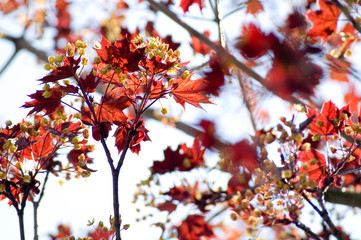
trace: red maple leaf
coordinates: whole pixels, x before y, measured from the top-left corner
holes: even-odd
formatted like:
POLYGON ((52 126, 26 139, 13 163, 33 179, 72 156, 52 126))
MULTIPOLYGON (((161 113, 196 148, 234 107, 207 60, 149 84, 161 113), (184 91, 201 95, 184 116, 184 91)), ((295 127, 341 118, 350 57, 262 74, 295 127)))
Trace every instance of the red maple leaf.
POLYGON ((198 215, 189 215, 181 224, 177 229, 178 235, 178 239, 181 240, 198 240, 203 238, 201 237, 210 237, 215 236, 213 232, 212 227, 209 223, 205 221, 204 216, 198 215))
POLYGON ((357 112, 359 109, 359 102, 361 102, 361 96, 355 92, 355 86, 353 85, 351 85, 351 89, 344 95, 344 99, 345 103, 349 104, 350 108, 350 111, 353 113, 357 113, 357 112))
POLYGON ((312 121, 309 129, 311 134, 315 134, 318 133, 322 135, 328 135, 337 134, 339 130, 343 130, 344 126, 344 118, 342 118, 342 114, 347 114, 349 117, 351 114, 349 110, 349 104, 339 110, 330 99, 328 102, 324 103, 320 114, 315 110, 307 108, 307 117, 315 116, 312 121))
POLYGON ((204 161, 203 155, 206 149, 201 149, 199 138, 195 138, 192 148, 187 147, 186 144, 179 145, 177 149, 174 152, 169 146, 164 152, 164 161, 153 161, 152 172, 155 173, 163 174, 165 173, 177 170, 180 171, 189 171, 196 167, 203 165, 204 161))
POLYGON ((270 40, 268 36, 259 29, 260 28, 253 24, 249 24, 247 25, 243 25, 242 28, 242 36, 238 38, 240 40, 236 43, 235 47, 239 49, 243 57, 244 57, 249 60, 253 60, 258 58, 262 56, 267 53, 271 46, 270 40))
POLYGON ((58 80, 67 78, 75 76, 77 70, 80 66, 81 57, 78 57, 78 59, 74 59, 74 56, 70 57, 66 57, 62 66, 55 69, 47 75, 39 80, 45 83, 50 82, 54 82, 58 80))
POLYGON ((122 122, 124 123, 120 123, 114 134, 115 138, 116 136, 115 145, 120 153, 123 150, 128 139, 129 134, 131 134, 132 138, 130 143, 129 148, 133 153, 139 154, 141 148, 139 144, 143 141, 150 141, 148 134, 149 131, 145 128, 144 123, 145 122, 139 122, 139 123, 135 125, 133 123, 133 125, 128 122, 122 122))
POLYGON ((139 61, 143 58, 144 54, 145 48, 139 48, 132 51, 133 46, 131 42, 128 38, 123 38, 122 40, 118 40, 112 44, 106 39, 102 36, 100 43, 102 49, 95 49, 95 50, 100 58, 102 64, 99 64, 99 66, 104 67, 109 64, 115 69, 120 68, 123 74, 136 71, 139 69, 139 61))
POLYGON ((32 138, 31 140, 32 144, 27 148, 26 148, 21 152, 23 156, 27 159, 31 160, 35 160, 39 161, 41 158, 45 158, 49 154, 53 152, 54 148, 53 142, 53 138, 49 135, 51 134, 47 134, 42 136, 32 138))
POLYGON ((25 103, 22 107, 27 108, 34 108, 27 114, 29 115, 35 112, 37 113, 44 110, 46 115, 48 115, 56 111, 59 107, 61 103, 61 98, 63 97, 61 91, 53 91, 51 92, 51 96, 46 98, 43 95, 45 91, 41 90, 42 91, 35 91, 37 92, 28 96, 33 99, 35 100, 33 100, 25 103))
POLYGON ((343 58, 336 58, 330 55, 326 55, 326 59, 328 60, 328 64, 330 72, 330 77, 335 80, 345 82, 349 82, 348 75, 349 73, 350 75, 350 69, 351 63, 345 59, 343 58))
POLYGON ((263 11, 263 7, 260 1, 258 0, 251 0, 246 2, 247 6, 246 13, 249 13, 255 16, 258 14, 258 13, 263 11))
MULTIPOLYGON (((192 41, 191 45, 193 49, 193 52, 194 54, 199 53, 203 55, 206 55, 210 53, 210 49, 207 45, 200 41, 197 37, 193 36, 191 36, 192 41)), ((210 35, 210 33, 207 29, 205 32, 204 30, 204 35, 207 37, 211 36, 210 35)))
POLYGON ((171 201, 166 201, 163 203, 157 204, 156 207, 161 211, 168 211, 168 213, 172 213, 177 207, 178 206, 171 201))
POLYGON ((213 71, 207 72, 205 72, 205 78, 208 82, 206 90, 209 94, 211 94, 215 96, 219 96, 220 87, 224 85, 225 84, 225 80, 223 71, 221 66, 219 62, 215 59, 213 59, 209 64, 212 70, 213 71))
MULTIPOLYGON (((243 140, 239 142, 235 144, 234 144, 230 147, 230 151, 231 169, 234 168, 238 169, 239 165, 249 170, 249 172, 254 172, 254 171, 258 166, 258 161, 256 149, 255 150, 254 146, 249 143, 248 140, 243 140)), ((232 173, 235 170, 231 170, 232 173)))
POLYGON ((198 4, 199 8, 202 9, 203 4, 203 0, 181 0, 180 5, 181 8, 183 9, 184 13, 188 11, 189 11, 189 7, 193 4, 198 4))
POLYGON ((228 182, 227 189, 227 193, 230 194, 236 193, 238 191, 242 191, 249 187, 249 182, 252 178, 252 174, 251 173, 243 172, 244 173, 237 172, 239 173, 234 173, 228 182))
POLYGON ((312 181, 312 180, 317 182, 319 185, 327 175, 326 174, 326 163, 324 155, 318 151, 314 149, 309 150, 311 151, 303 151, 299 152, 298 156, 298 160, 307 165, 307 167, 305 168, 301 166, 299 170, 302 174, 302 172, 308 174, 308 179, 312 181))
POLYGON ((208 81, 207 81, 203 78, 195 80, 190 79, 192 75, 191 75, 186 79, 178 79, 173 82, 170 92, 173 96, 176 102, 180 104, 185 108, 185 104, 186 102, 196 107, 202 108, 200 104, 201 103, 211 103, 208 96, 206 96, 207 92, 208 85, 208 81))
POLYGON ((103 228, 99 227, 98 227, 92 232, 88 233, 88 237, 92 237, 92 239, 97 240, 108 240, 113 239, 114 233, 115 233, 114 230, 110 230, 106 232, 103 231, 103 228))
POLYGON ((147 58, 143 58, 140 63, 140 67, 141 66, 151 73, 155 75, 155 74, 159 74, 170 69, 174 64, 174 62, 167 61, 167 62, 161 60, 163 59, 159 56, 155 56, 157 57, 152 57, 151 59, 147 58))
POLYGON ((87 155, 90 151, 87 145, 82 145, 80 149, 72 149, 67 155, 68 161, 74 166, 78 166, 79 162, 79 157, 82 153, 83 154, 85 155, 85 159, 83 161, 87 163, 92 163, 93 161, 91 157, 90 159, 87 155))
POLYGON ((332 1, 328 0, 319 0, 318 3, 320 7, 320 10, 314 11, 307 13, 308 18, 313 24, 312 28, 308 31, 308 35, 311 37, 321 37, 322 41, 325 41, 332 33, 336 31, 337 25, 337 20, 341 13, 341 11, 339 8, 332 4, 332 1))
POLYGON ((99 83, 100 82, 93 73, 94 72, 90 72, 89 74, 84 77, 85 76, 80 76, 78 80, 79 87, 84 91, 88 93, 92 93, 96 91, 95 90, 99 83))

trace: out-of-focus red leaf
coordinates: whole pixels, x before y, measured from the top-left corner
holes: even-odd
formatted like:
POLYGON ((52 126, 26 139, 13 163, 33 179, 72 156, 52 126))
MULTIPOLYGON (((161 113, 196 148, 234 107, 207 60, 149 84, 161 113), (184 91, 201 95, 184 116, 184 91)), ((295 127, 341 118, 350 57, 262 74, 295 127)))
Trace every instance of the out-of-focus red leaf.
POLYGON ((330 71, 330 77, 334 80, 340 81, 343 82, 349 82, 348 75, 349 73, 350 75, 350 69, 351 63, 345 59, 343 58, 336 58, 330 55, 326 55, 326 59, 328 60, 328 64, 330 71))
POLYGON ((203 155, 206 149, 201 149, 200 141, 197 137, 193 143, 192 148, 187 147, 186 144, 179 145, 177 149, 174 152, 169 146, 164 152, 164 161, 153 161, 152 172, 154 173, 165 174, 163 173, 171 172, 176 170, 181 171, 189 171, 196 167, 203 165, 204 161, 203 155))
POLYGON ((359 102, 361 102, 361 96, 357 94, 356 94, 354 85, 351 85, 351 89, 344 95, 344 99, 345 103, 349 104, 350 108, 350 111, 353 113, 357 113, 357 112, 359 109, 359 102))
POLYGON ((239 49, 243 57, 247 59, 252 60, 256 59, 262 56, 267 53, 271 46, 271 44, 268 36, 259 29, 260 28, 253 24, 249 24, 247 25, 243 25, 242 28, 242 35, 239 39, 235 46, 239 49))
POLYGON ((181 8, 183 9, 184 13, 188 11, 189 11, 189 7, 193 4, 198 4, 199 8, 202 9, 203 5, 203 0, 181 0, 180 5, 181 8))
MULTIPOLYGON (((210 53, 210 48, 205 44, 200 41, 197 37, 193 36, 191 36, 192 41, 191 45, 193 49, 194 54, 199 53, 203 55, 206 55, 210 53)), ((205 32, 204 30, 204 35, 207 37, 211 36, 210 35, 210 33, 207 29, 205 32)))
POLYGON ((203 128, 204 132, 199 136, 202 146, 204 146, 206 148, 210 148, 213 146, 214 146, 216 140, 215 131, 215 125, 213 122, 206 120, 202 120, 199 124, 200 127, 203 128))
POLYGON ((294 92, 298 92, 307 96, 312 95, 314 91, 314 87, 319 83, 319 80, 322 76, 322 72, 321 68, 317 65, 312 63, 306 58, 301 58, 300 61, 294 62, 282 62, 275 58, 271 69, 268 73, 266 77, 267 83, 267 88, 272 91, 278 96, 284 99, 289 99, 294 92))
POLYGON ((168 211, 169 214, 173 212, 177 207, 178 206, 171 201, 166 201, 166 202, 158 204, 155 206, 161 211, 168 211))
POLYGON ((62 224, 61 224, 56 228, 58 228, 58 232, 56 236, 54 236, 50 235, 50 237, 53 239, 51 240, 56 240, 63 239, 67 237, 69 237, 73 234, 72 233, 70 226, 62 224))
POLYGON ((167 192, 163 193, 163 195, 167 195, 171 196, 172 200, 176 200, 180 202, 184 202, 185 201, 191 197, 191 194, 183 187, 177 186, 172 188, 167 192))
POLYGON ((181 224, 177 229, 178 235, 178 239, 181 240, 198 240, 203 238, 201 237, 210 237, 215 236, 213 232, 212 227, 209 223, 205 221, 204 216, 198 215, 189 215, 181 224))
POLYGON ((171 90, 171 93, 176 102, 180 104, 185 108, 185 104, 186 102, 196 107, 202 108, 200 104, 201 103, 211 103, 208 96, 206 96, 207 92, 208 85, 208 81, 207 81, 203 78, 195 80, 190 80, 191 76, 190 76, 186 79, 178 79, 173 82, 171 90))
POLYGON ((258 0, 251 0, 246 2, 247 7, 246 9, 246 13, 252 14, 252 15, 256 16, 256 15, 264 10, 262 5, 260 1, 258 0))
POLYGON ((301 166, 299 170, 301 172, 307 173, 309 177, 309 180, 313 180, 317 182, 319 184, 326 176, 325 171, 326 167, 326 163, 324 155, 318 151, 314 149, 309 150, 311 151, 303 151, 299 152, 298 156, 298 160, 305 164, 307 164, 308 168, 306 168, 306 170, 301 166))
POLYGON ((332 3, 332 1, 328 0, 319 0, 318 3, 320 7, 320 10, 314 11, 310 11, 307 15, 308 18, 313 24, 312 28, 308 31, 308 35, 311 37, 319 37, 324 41, 334 32, 336 31, 337 25, 337 20, 341 13, 341 10, 332 3))
POLYGON ((242 191, 249 187, 249 182, 252 178, 252 174, 250 173, 244 172, 242 173, 234 173, 228 182, 227 191, 228 194, 233 194, 239 191, 242 191))
POLYGON ((208 82, 206 90, 209 94, 211 94, 215 96, 219 96, 220 87, 224 85, 225 84, 225 80, 223 71, 221 66, 219 62, 215 59, 214 59, 209 64, 212 70, 213 71, 207 72, 205 72, 205 78, 208 82))
POLYGON ((89 233, 88 232, 88 237, 92 237, 92 239, 97 240, 109 240, 113 239, 115 233, 114 230, 110 230, 106 232, 103 231, 103 228, 99 227, 98 226, 95 230, 89 233))
POLYGON ((239 142, 230 146, 230 162, 231 172, 233 172, 235 168, 236 169, 241 166, 245 168, 250 172, 254 172, 254 171, 258 166, 258 161, 257 154, 256 150, 254 146, 250 144, 248 140, 243 140, 239 142))
POLYGON ((15 10, 20 6, 25 4, 28 2, 25 0, 5 0, 0 2, 0 12, 4 12, 2 13, 7 14, 15 10))

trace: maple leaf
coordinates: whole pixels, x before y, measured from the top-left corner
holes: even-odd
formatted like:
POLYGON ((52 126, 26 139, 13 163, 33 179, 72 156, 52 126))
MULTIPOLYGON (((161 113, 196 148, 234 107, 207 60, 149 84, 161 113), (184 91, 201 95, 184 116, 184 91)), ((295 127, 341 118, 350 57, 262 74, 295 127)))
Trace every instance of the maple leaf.
POLYGON ((229 194, 233 194, 239 191, 242 191, 248 188, 249 186, 249 182, 252 178, 252 174, 250 173, 245 172, 241 173, 237 172, 239 173, 234 173, 228 182, 227 189, 227 193, 229 194))
POLYGON ((145 48, 139 48, 131 51, 132 44, 127 37, 122 39, 123 40, 118 40, 112 44, 106 39, 102 36, 100 43, 102 49, 95 49, 103 64, 102 66, 109 64, 115 69, 120 68, 123 74, 136 71, 140 68, 138 65, 140 61, 144 56, 145 48))
POLYGON ((47 75, 39 80, 45 83, 51 82, 55 82, 59 80, 75 76, 77 70, 80 66, 79 63, 80 65, 81 58, 74 59, 74 56, 70 57, 66 57, 62 66, 57 68, 52 71, 47 75))
POLYGON ((343 130, 345 123, 344 125, 345 118, 341 115, 345 114, 348 116, 352 115, 349 110, 349 104, 339 110, 331 100, 330 100, 322 105, 322 109, 320 114, 315 110, 307 108, 307 117, 315 116, 312 121, 309 129, 311 134, 315 134, 318 133, 322 135, 330 135, 337 134, 339 130, 343 130))
POLYGON ((27 114, 29 115, 35 112, 37 113, 43 110, 44 110, 46 115, 48 115, 56 111, 59 107, 61 103, 62 93, 59 91, 53 91, 51 92, 51 96, 47 98, 43 96, 45 91, 41 90, 42 91, 35 91, 37 92, 28 96, 33 99, 35 100, 28 102, 27 102, 21 107, 28 108, 34 108, 27 114))
POLYGON ((350 69, 351 63, 345 59, 343 58, 336 58, 330 55, 326 55, 326 59, 328 60, 328 64, 330 71, 330 77, 335 80, 343 82, 349 82, 348 76, 346 75, 350 74, 350 69))
POLYGON ((72 149, 67 155, 68 160, 74 167, 78 166, 79 162, 79 157, 82 153, 83 154, 85 155, 85 159, 83 161, 87 163, 92 163, 93 161, 91 157, 90 159, 87 155, 90 151, 87 145, 82 145, 80 149, 72 149))
POLYGON ((103 231, 103 228, 99 227, 97 227, 93 232, 89 232, 88 235, 88 237, 90 237, 95 240, 108 240, 113 239, 115 232, 115 231, 111 229, 108 231, 103 231))
POLYGON ((152 173, 156 173, 163 174, 169 172, 176 171, 174 170, 183 171, 189 171, 204 164, 204 160, 203 155, 206 149, 201 149, 199 138, 195 138, 192 148, 187 147, 186 144, 179 145, 177 149, 174 152, 169 146, 164 152, 164 161, 154 161, 152 168, 152 173))
POLYGON ((159 74, 165 71, 167 71, 173 66, 174 62, 167 61, 167 62, 162 61, 162 58, 159 56, 155 56, 157 57, 152 57, 151 59, 147 58, 143 58, 140 63, 140 67, 141 66, 147 70, 149 72, 155 75, 155 74, 159 74))
POLYGON ((298 160, 307 165, 307 167, 300 167, 299 171, 308 174, 308 179, 311 181, 316 181, 319 185, 327 175, 326 174, 325 172, 326 168, 326 163, 324 155, 318 151, 314 149, 309 150, 311 151, 303 151, 299 152, 298 156, 298 160))
POLYGON ((332 1, 328 0, 319 0, 318 3, 320 7, 320 10, 314 11, 310 11, 307 15, 308 18, 313 24, 312 28, 308 31, 308 35, 311 37, 319 37, 324 41, 334 32, 336 31, 337 25, 337 20, 341 13, 341 11, 339 8, 332 4, 332 1))
POLYGON ((203 4, 203 0, 181 0, 180 5, 181 8, 183 9, 184 13, 188 11, 189 11, 189 7, 193 4, 198 4, 199 8, 202 9, 203 4))
POLYGON ((263 10, 263 7, 260 1, 258 0, 250 0, 246 2, 247 7, 246 9, 246 13, 249 13, 255 16, 260 12, 264 11, 263 10))
POLYGON ((242 28, 242 36, 238 38, 238 41, 235 46, 239 49, 243 57, 244 57, 249 60, 252 60, 260 58, 262 56, 267 53, 271 46, 270 40, 268 36, 259 29, 260 28, 253 24, 249 24, 247 25, 243 25, 242 28))
POLYGON ((224 75, 222 68, 220 64, 217 60, 213 59, 209 64, 212 70, 213 71, 207 72, 205 72, 205 78, 208 82, 206 90, 206 92, 215 96, 219 96, 220 87, 224 85, 225 84, 225 80, 224 75))
POLYGON ((51 134, 47 134, 42 136, 33 138, 31 140, 31 144, 20 153, 27 159, 40 161, 39 160, 42 158, 44 158, 54 151, 53 138, 49 135, 51 134))
POLYGON ((156 207, 157 208, 161 211, 168 211, 169 214, 173 212, 177 207, 178 206, 171 201, 166 201, 163 203, 157 204, 156 207))
POLYGON ((236 143, 232 145, 225 149, 224 153, 228 161, 223 164, 222 163, 221 169, 224 171, 232 173, 237 173, 239 172, 239 168, 240 166, 247 169, 250 172, 254 172, 254 171, 258 166, 258 161, 256 149, 250 144, 248 140, 243 140, 241 141, 236 143))
POLYGON ((177 229, 178 235, 178 239, 181 240, 198 240, 203 238, 201 237, 210 237, 214 236, 214 234, 211 225, 207 222, 205 221, 204 216, 193 214, 195 215, 189 215, 181 224, 177 229))
MULTIPOLYGON (((200 41, 197 37, 193 36, 191 36, 192 41, 191 45, 193 49, 193 54, 199 53, 203 55, 206 55, 210 53, 210 49, 207 45, 200 41)), ((210 33, 207 29, 205 32, 204 30, 204 35, 209 38, 210 34, 210 33)))
POLYGON ((88 93, 93 93, 98 85, 100 81, 100 80, 96 78, 96 76, 92 73, 94 72, 90 72, 89 74, 84 77, 83 76, 79 77, 78 82, 80 88, 84 91, 88 93))
POLYGON ((211 103, 208 96, 206 96, 207 91, 208 87, 208 81, 207 81, 203 78, 195 80, 190 79, 192 75, 185 79, 176 79, 173 83, 170 92, 173 96, 176 102, 180 104, 185 108, 185 104, 186 102, 196 107, 202 108, 200 104, 201 103, 211 103))
POLYGON ((130 142, 129 149, 134 153, 139 154, 141 148, 139 144, 143 141, 150 141, 150 139, 148 135, 149 130, 145 128, 144 123, 142 121, 137 124, 133 125, 127 122, 120 123, 114 134, 116 138, 115 142, 115 146, 117 147, 119 153, 123 150, 127 141, 129 134, 131 134, 132 138, 130 142))
POLYGON ((358 109, 359 110, 358 106, 361 101, 361 96, 357 94, 356 94, 355 90, 355 86, 353 85, 351 85, 351 89, 344 95, 344 99, 345 103, 349 104, 350 107, 350 111, 354 113, 357 113, 358 109))
POLYGON ((123 113, 122 109, 123 110, 130 106, 129 98, 125 95, 124 90, 123 88, 114 88, 114 89, 106 94, 103 98, 101 102, 98 106, 94 107, 95 113, 98 116, 100 116, 98 120, 100 122, 107 122, 111 123, 124 122, 129 118, 123 113))
POLYGON ((202 120, 199 124, 200 127, 203 128, 204 131, 199 137, 202 144, 205 148, 209 148, 213 147, 216 142, 216 138, 217 139, 215 135, 216 133, 215 125, 213 122, 206 120, 202 120))

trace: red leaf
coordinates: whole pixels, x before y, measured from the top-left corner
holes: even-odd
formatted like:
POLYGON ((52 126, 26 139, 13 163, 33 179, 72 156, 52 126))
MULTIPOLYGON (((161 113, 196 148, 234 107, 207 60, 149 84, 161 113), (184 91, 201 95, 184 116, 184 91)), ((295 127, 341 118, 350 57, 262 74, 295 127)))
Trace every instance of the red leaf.
POLYGON ((166 202, 158 204, 155 206, 161 211, 168 211, 169 214, 173 212, 177 207, 178 206, 171 201, 166 201, 166 202))
POLYGON ((339 130, 343 130, 344 126, 344 121, 341 114, 345 113, 349 116, 351 115, 349 111, 349 106, 347 105, 340 110, 339 110, 331 100, 327 101, 329 102, 324 103, 320 114, 316 111, 308 108, 307 111, 308 111, 307 116, 310 117, 313 115, 315 115, 309 129, 311 134, 315 134, 318 133, 322 135, 328 135, 337 134, 339 130))
POLYGON ((116 123, 124 122, 128 119, 126 115, 122 112, 122 110, 130 106, 129 98, 123 93, 123 88, 116 88, 105 95, 100 104, 94 107, 95 113, 98 116, 100 116, 98 120, 99 122, 103 122, 116 123))
POLYGON ((145 127, 143 122, 138 123, 136 126, 129 124, 131 123, 125 122, 125 123, 121 123, 114 133, 115 138, 116 136, 115 145, 119 151, 117 152, 121 152, 124 148, 128 138, 129 134, 132 134, 132 139, 130 143, 129 148, 133 153, 139 154, 141 148, 139 144, 143 141, 150 141, 150 139, 147 133, 149 132, 145 127))
POLYGON ((190 5, 194 4, 198 4, 198 5, 201 10, 203 5, 203 0, 181 0, 180 5, 181 8, 183 9, 184 13, 188 11, 190 6, 190 5))
POLYGON ((204 132, 199 136, 202 144, 205 148, 210 148, 215 146, 216 140, 215 134, 216 132, 215 125, 213 122, 206 120, 202 120, 199 124, 199 126, 203 128, 204 132))
POLYGON ((92 232, 88 233, 88 237, 92 237, 95 240, 109 240, 113 239, 115 233, 114 230, 109 229, 111 230, 104 232, 103 229, 104 228, 98 227, 92 232))
POLYGON ((22 154, 26 159, 39 161, 42 158, 44 158, 48 156, 54 149, 54 145, 52 144, 53 138, 49 135, 51 134, 48 134, 34 138, 31 139, 32 144, 27 148, 25 148, 22 152, 22 154))
POLYGON ((240 40, 236 43, 236 47, 241 50, 240 51, 243 57, 244 57, 249 60, 253 60, 258 58, 262 56, 267 53, 271 46, 270 40, 268 36, 261 31, 257 26, 253 24, 248 24, 250 25, 244 25, 242 28, 242 36, 238 39, 240 40))
MULTIPOLYGON (((192 41, 191 45, 193 49, 193 53, 199 53, 203 55, 206 55, 210 53, 210 49, 207 45, 200 41, 197 37, 193 36, 191 36, 192 41)), ((204 35, 207 37, 211 36, 210 35, 210 33, 207 29, 205 32, 204 30, 204 35)))
POLYGON ((143 58, 140 63, 140 67, 141 66, 151 73, 154 74, 159 74, 163 72, 168 70, 173 66, 174 62, 168 62, 170 61, 164 62, 162 62, 162 58, 158 56, 154 57, 150 58, 152 59, 147 58, 143 58))
POLYGON ((359 102, 361 102, 361 96, 357 94, 356 94, 354 85, 351 85, 351 89, 344 95, 344 99, 345 103, 349 104, 350 108, 350 111, 353 113, 357 113, 357 112, 359 109, 358 104, 359 106, 359 102))
POLYGON ((93 163, 92 158, 90 158, 86 155, 91 151, 89 151, 88 146, 84 145, 82 145, 80 149, 74 150, 76 149, 71 150, 67 155, 67 156, 69 163, 73 164, 74 168, 76 165, 77 167, 79 163, 79 159, 78 157, 82 154, 84 154, 85 155, 85 159, 82 161, 85 161, 87 163, 93 163))
POLYGON ((99 83, 99 79, 97 79, 93 72, 90 72, 89 74, 84 77, 82 76, 80 76, 78 81, 79 87, 83 90, 88 93, 92 93, 96 91, 95 90, 99 83))
POLYGON ((337 25, 337 20, 341 13, 341 10, 337 7, 332 4, 332 1, 326 0, 319 0, 318 3, 320 7, 320 10, 314 11, 307 13, 308 18, 313 24, 312 28, 308 31, 308 35, 311 37, 321 37, 322 41, 325 41, 332 33, 336 31, 337 25))
POLYGON ((207 81, 203 78, 195 80, 190 80, 191 76, 190 76, 186 79, 178 79, 173 82, 172 86, 171 91, 170 91, 174 98, 176 102, 180 104, 185 108, 185 102, 186 102, 196 107, 202 108, 200 104, 201 103, 212 103, 209 101, 209 97, 205 95, 207 92, 208 85, 208 81, 207 81))
POLYGON ((61 103, 62 93, 59 91, 51 91, 51 96, 47 98, 46 99, 43 95, 45 91, 38 91, 35 93, 28 96, 33 99, 35 100, 28 102, 27 102, 21 107, 28 108, 33 108, 28 114, 28 115, 33 113, 35 112, 37 113, 43 110, 44 110, 46 115, 48 115, 56 111, 60 105, 61 103))
POLYGON ((319 184, 326 176, 325 172, 326 164, 324 155, 318 151, 314 149, 309 150, 311 151, 301 151, 298 155, 298 160, 302 162, 308 166, 308 169, 304 169, 303 167, 300 167, 299 171, 302 172, 307 173, 309 177, 309 180, 313 180, 317 182, 319 184))
POLYGON ((263 7, 260 1, 258 0, 251 0, 246 2, 247 6, 246 13, 249 13, 255 16, 258 14, 258 13, 263 11, 263 7))
POLYGON ((225 84, 225 80, 223 71, 221 66, 217 60, 213 59, 214 60, 210 62, 210 66, 212 70, 211 72, 207 72, 205 73, 206 77, 205 78, 208 82, 206 90, 209 94, 211 94, 215 96, 219 96, 220 87, 224 85, 225 84))
POLYGON ((162 174, 169 172, 176 171, 174 170, 183 171, 189 171, 204 164, 204 160, 203 155, 206 149, 201 149, 201 145, 197 137, 193 143, 192 148, 187 148, 186 144, 180 145, 174 152, 169 146, 164 152, 164 161, 154 161, 152 168, 152 172, 162 174))
POLYGON ((247 169, 252 173, 258 166, 258 162, 256 149, 246 140, 243 140, 231 146, 229 151, 230 155, 230 167, 231 172, 235 172, 234 171, 238 172, 238 167, 241 166, 247 169))
POLYGON ((330 77, 335 80, 345 82, 349 82, 348 75, 349 73, 350 75, 350 69, 351 63, 345 59, 343 58, 336 58, 330 55, 326 55, 326 59, 328 60, 328 64, 330 71, 330 77))
POLYGON ((252 174, 250 173, 242 172, 244 173, 234 173, 228 182, 227 191, 228 194, 233 194, 239 191, 242 191, 249 187, 249 182, 252 178, 252 174))
POLYGON ((64 61, 63 65, 62 66, 55 69, 47 75, 39 80, 45 83, 50 82, 54 82, 58 80, 67 78, 75 76, 76 72, 76 70, 80 67, 79 64, 81 60, 80 56, 79 58, 75 60, 74 57, 67 57, 64 61))
POLYGON ((205 221, 204 216, 198 215, 189 215, 181 224, 177 229, 178 235, 178 239, 181 240, 198 240, 203 238, 201 237, 210 237, 214 236, 213 231, 211 225, 207 222, 205 221))
POLYGON ((137 71, 139 68, 138 64, 143 57, 145 48, 139 48, 131 51, 132 43, 126 38, 121 39, 123 40, 118 40, 112 44, 102 36, 100 44, 102 49, 95 49, 99 57, 101 58, 102 64, 98 64, 105 67, 109 63, 114 69, 118 68, 122 69, 122 73, 125 74, 129 72, 137 71))

